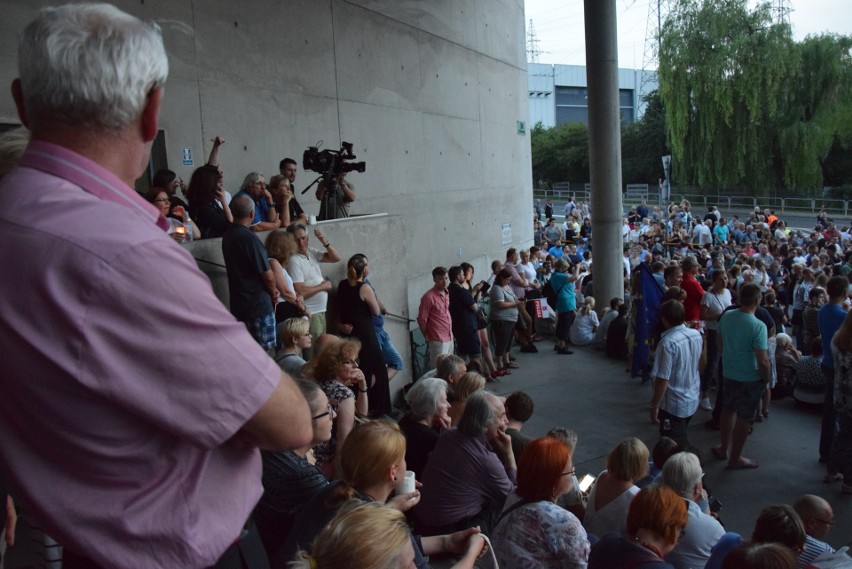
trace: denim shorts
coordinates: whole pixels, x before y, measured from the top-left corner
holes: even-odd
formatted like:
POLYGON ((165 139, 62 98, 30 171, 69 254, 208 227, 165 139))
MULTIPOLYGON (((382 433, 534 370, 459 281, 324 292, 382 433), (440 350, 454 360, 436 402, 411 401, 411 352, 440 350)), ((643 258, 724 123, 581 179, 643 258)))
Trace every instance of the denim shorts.
POLYGON ((401 370, 403 366, 403 362, 401 356, 393 345, 386 331, 382 328, 375 328, 376 335, 380 349, 382 353, 383 359, 386 366, 397 370, 401 370))
POLYGON ((737 381, 726 378, 724 380, 724 395, 723 410, 729 412, 735 412, 738 418, 747 421, 754 421, 758 409, 761 398, 767 386, 764 382, 760 380, 747 382, 737 381))

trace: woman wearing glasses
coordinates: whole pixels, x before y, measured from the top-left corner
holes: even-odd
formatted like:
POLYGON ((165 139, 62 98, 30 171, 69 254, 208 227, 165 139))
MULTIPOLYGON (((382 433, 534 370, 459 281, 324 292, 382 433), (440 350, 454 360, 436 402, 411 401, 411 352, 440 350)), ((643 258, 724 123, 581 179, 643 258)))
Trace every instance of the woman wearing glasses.
POLYGON ((358 367, 359 363, 357 359, 361 346, 358 340, 334 340, 309 362, 302 370, 303 375, 318 383, 327 397, 332 408, 337 415, 335 420, 331 438, 325 442, 317 444, 313 448, 318 466, 329 478, 333 478, 333 465, 335 454, 338 453, 348 435, 354 427, 356 412, 365 417, 368 413, 367 383, 364 374, 358 367))
POLYGON ((290 451, 262 451, 263 470, 262 479, 264 493, 254 512, 258 530, 268 556, 274 556, 291 530, 294 518, 299 508, 328 485, 329 481, 316 465, 316 461, 311 447, 329 440, 332 435, 333 422, 336 414, 324 392, 317 383, 305 380, 297 380, 297 384, 308 403, 311 412, 313 437, 309 445, 290 451))
POLYGON ((183 242, 188 231, 192 232, 191 239, 201 239, 201 234, 197 226, 190 218, 185 208, 181 205, 171 205, 171 201, 168 194, 163 190, 159 188, 152 188, 146 196, 149 202, 151 202, 170 223, 168 234, 177 240, 183 242))
POLYGON ((572 489, 574 470, 570 448, 563 442, 551 436, 533 440, 525 449, 518 464, 516 492, 507 499, 493 535, 495 551, 499 564, 504 567, 575 568, 585 568, 590 550, 587 535, 578 517, 555 504, 558 498, 572 489))

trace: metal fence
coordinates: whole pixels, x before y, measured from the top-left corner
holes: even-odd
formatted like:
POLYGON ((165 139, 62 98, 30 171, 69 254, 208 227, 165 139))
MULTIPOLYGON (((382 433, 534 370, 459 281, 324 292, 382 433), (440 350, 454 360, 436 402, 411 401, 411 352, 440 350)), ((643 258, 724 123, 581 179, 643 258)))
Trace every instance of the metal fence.
MULTIPOLYGON (((703 206, 716 205, 725 210, 750 210, 756 207, 774 209, 780 213, 810 213, 815 214, 824 209, 830 214, 848 216, 852 205, 852 200, 826 199, 815 197, 781 197, 776 195, 761 197, 742 195, 726 195, 683 192, 678 188, 674 188, 669 201, 680 202, 687 200, 694 206, 703 206)), ((583 190, 573 189, 567 183, 556 185, 551 189, 533 189, 533 199, 546 199, 565 200, 572 195, 579 201, 590 201, 591 185, 586 183, 583 190)), ((650 204, 662 204, 660 193, 657 188, 642 189, 639 184, 627 184, 622 195, 624 206, 638 205, 644 199, 650 204)))

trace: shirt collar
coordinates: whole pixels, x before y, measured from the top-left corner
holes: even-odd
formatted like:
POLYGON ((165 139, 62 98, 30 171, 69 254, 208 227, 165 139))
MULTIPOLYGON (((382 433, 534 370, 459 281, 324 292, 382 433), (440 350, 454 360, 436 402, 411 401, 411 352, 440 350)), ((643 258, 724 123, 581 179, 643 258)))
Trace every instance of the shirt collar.
POLYGON ((20 162, 20 166, 35 169, 64 179, 76 185, 85 191, 103 200, 119 204, 154 222, 160 229, 167 231, 170 225, 167 219, 151 204, 146 201, 132 188, 107 169, 93 161, 80 155, 65 147, 42 141, 34 140, 29 145, 20 162))

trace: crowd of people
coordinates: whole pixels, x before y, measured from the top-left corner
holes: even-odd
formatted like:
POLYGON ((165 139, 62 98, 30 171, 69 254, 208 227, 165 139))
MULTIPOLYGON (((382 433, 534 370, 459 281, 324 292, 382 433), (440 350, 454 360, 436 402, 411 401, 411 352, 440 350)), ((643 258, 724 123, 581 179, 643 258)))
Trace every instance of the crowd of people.
MULTIPOLYGON (((0 342, 9 356, 0 360, 1 496, 10 493, 36 524, 63 547, 63 567, 384 568, 428 568, 430 556, 452 555, 455 568, 472 567, 487 554, 504 567, 793 567, 831 549, 821 540, 834 522, 831 506, 816 496, 803 496, 794 506, 772 505, 759 514, 750 542, 722 531, 702 479, 701 463, 686 441, 686 425, 715 381, 722 439, 714 454, 738 470, 758 465, 741 454, 752 419, 767 416, 773 380, 779 397, 819 369, 824 375, 826 480, 851 493, 852 471, 852 319, 844 309, 851 263, 836 264, 847 239, 829 223, 796 249, 782 222, 756 218, 750 225, 717 231, 723 220, 689 220, 687 203, 649 224, 675 233, 705 226, 719 243, 664 242, 635 224, 654 217, 637 209, 628 234, 624 276, 633 295, 611 301, 601 318, 594 308, 589 210, 572 202, 563 233, 551 219, 528 251, 510 250, 491 266, 492 275, 477 282, 470 264, 432 270, 433 285, 421 299, 417 321, 428 344, 431 370, 408 387, 401 418, 391 404, 388 381, 404 364, 383 330, 385 310, 370 280, 367 256, 352 254, 337 292, 339 321, 331 331, 325 316, 332 284, 322 276, 321 263, 339 263, 343 257, 320 229, 312 233, 323 249, 312 248, 305 216, 292 194, 296 163, 286 158, 268 187, 259 172, 250 173, 232 200, 222 185, 216 136, 209 163, 194 172, 181 202, 182 181, 170 172, 159 172, 147 200, 133 191, 155 136, 169 66, 159 28, 107 5, 78 4, 43 8, 22 33, 19 49, 21 77, 13 83, 14 102, 33 140, 9 153, 18 165, 0 173, 0 233, 8 245, 0 254, 6 272, 0 282, 6 307, 0 315, 0 342), (503 399, 485 388, 520 367, 511 345, 535 355, 544 333, 556 332, 555 352, 571 356, 570 346, 597 345, 616 358, 629 352, 644 265, 664 296, 654 358, 644 365, 655 382, 651 416, 663 436, 651 452, 637 437, 618 442, 590 488, 577 479, 573 461, 579 435, 562 427, 534 439, 523 428, 534 412, 533 398, 519 390, 503 399), (221 237, 230 295, 230 314, 177 240, 221 237), (701 386, 699 359, 713 320, 720 349, 701 386), (822 348, 823 358, 805 369, 798 364, 822 348), (780 340, 788 307, 794 329, 780 340), (798 355, 807 333, 814 346, 798 355), (256 232, 270 230, 262 244, 256 232)), ((342 177, 320 191, 327 211, 344 210, 354 191, 342 177)), ((15 508, 8 500, 7 536, 14 535, 15 508)))

